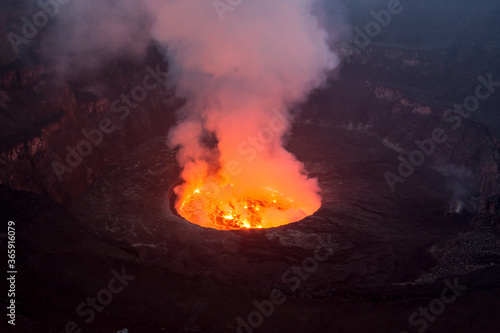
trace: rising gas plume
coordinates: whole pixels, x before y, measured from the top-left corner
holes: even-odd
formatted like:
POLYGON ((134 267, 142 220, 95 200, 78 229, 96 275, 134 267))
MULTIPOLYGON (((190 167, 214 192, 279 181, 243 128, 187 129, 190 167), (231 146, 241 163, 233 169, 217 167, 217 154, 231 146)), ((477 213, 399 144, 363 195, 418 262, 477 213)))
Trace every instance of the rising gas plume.
MULTIPOLYGON (((316 179, 308 177, 303 164, 284 148, 286 135, 291 128, 292 117, 287 108, 306 98, 311 90, 321 86, 329 73, 339 65, 339 57, 329 46, 340 34, 327 32, 319 23, 317 16, 317 0, 264 0, 224 1, 176 0, 165 1, 147 0, 140 12, 148 13, 151 21, 150 35, 165 52, 170 64, 170 74, 178 95, 186 98, 187 104, 178 114, 179 123, 169 134, 169 146, 179 148, 177 159, 181 166, 184 183, 175 189, 178 199, 176 206, 178 212, 192 222, 219 229, 255 228, 277 226, 301 219, 315 212, 321 205, 320 190, 316 179)), ((116 30, 124 27, 119 19, 116 30)), ((115 41, 113 50, 120 49, 115 41)))
POLYGON ((244 1, 231 10, 226 11, 222 20, 210 2, 180 0, 167 2, 156 8, 157 22, 153 29, 153 37, 166 47, 179 94, 187 97, 188 103, 181 112, 179 125, 170 132, 170 145, 179 147, 178 160, 182 167, 182 177, 186 183, 175 190, 178 196, 177 208, 182 215, 203 225, 226 229, 245 227, 271 227, 295 221, 315 212, 321 204, 317 181, 307 177, 303 164, 284 148, 284 136, 290 128, 291 116, 285 110, 292 104, 303 100, 311 90, 318 87, 325 81, 327 73, 339 65, 339 59, 328 45, 329 36, 312 13, 314 1, 279 0, 244 1))

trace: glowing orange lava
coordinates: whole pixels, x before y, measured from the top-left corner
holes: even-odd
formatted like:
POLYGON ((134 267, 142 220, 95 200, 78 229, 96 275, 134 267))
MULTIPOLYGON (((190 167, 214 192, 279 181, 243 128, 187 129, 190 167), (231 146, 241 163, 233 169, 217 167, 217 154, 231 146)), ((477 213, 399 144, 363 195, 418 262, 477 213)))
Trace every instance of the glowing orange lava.
POLYGON ((274 189, 265 187, 250 191, 238 187, 231 183, 225 184, 221 181, 215 182, 213 180, 205 184, 196 186, 190 190, 181 191, 185 193, 177 202, 176 207, 179 214, 190 222, 206 227, 222 230, 227 230, 276 227, 300 220, 314 212, 303 207, 293 199, 274 189))

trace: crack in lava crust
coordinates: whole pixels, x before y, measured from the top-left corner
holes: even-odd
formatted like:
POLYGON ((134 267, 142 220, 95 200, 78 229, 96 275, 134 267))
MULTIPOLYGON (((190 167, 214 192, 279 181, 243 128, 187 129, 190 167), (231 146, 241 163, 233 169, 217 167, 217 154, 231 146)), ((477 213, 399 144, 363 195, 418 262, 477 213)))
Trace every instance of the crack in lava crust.
POLYGON ((177 204, 177 212, 188 221, 206 227, 222 230, 228 230, 275 227, 300 220, 308 215, 294 200, 271 188, 262 188, 259 192, 248 193, 230 184, 223 187, 198 187, 177 204))

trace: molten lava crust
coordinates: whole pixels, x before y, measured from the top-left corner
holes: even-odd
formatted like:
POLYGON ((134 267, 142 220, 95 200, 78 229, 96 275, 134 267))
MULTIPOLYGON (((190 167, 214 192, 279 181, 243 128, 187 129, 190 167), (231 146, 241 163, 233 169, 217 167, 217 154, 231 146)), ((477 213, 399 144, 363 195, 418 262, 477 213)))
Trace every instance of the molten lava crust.
POLYGON ((177 209, 180 215, 191 222, 203 226, 221 230, 227 230, 275 227, 300 220, 308 215, 294 200, 271 188, 261 188, 260 191, 247 192, 237 188, 232 183, 222 187, 213 185, 198 187, 179 202, 177 209))

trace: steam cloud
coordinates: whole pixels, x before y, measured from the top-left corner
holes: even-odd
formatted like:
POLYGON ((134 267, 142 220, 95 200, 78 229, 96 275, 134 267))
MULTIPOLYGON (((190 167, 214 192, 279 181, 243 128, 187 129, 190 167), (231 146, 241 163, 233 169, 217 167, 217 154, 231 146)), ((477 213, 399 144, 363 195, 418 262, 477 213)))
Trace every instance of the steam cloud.
POLYGON ((153 31, 153 37, 168 48, 169 61, 175 66, 175 75, 179 93, 188 97, 189 102, 182 115, 183 119, 177 128, 171 132, 171 144, 180 146, 179 161, 184 168, 184 177, 205 177, 211 163, 200 162, 216 159, 213 154, 219 154, 220 166, 230 174, 232 183, 245 188, 268 186, 302 201, 307 206, 319 208, 318 187, 316 181, 305 177, 302 164, 284 149, 282 139, 289 126, 289 115, 285 113, 286 123, 278 130, 274 128, 275 139, 270 142, 259 140, 258 134, 265 128, 269 128, 275 115, 272 111, 277 108, 281 109, 305 98, 310 91, 324 83, 326 73, 340 64, 337 55, 331 51, 327 43, 329 37, 325 30, 321 29, 312 13, 314 1, 293 0, 269 1, 245 1, 231 12, 226 12, 223 23, 218 19, 211 2, 179 0, 169 2, 157 8, 158 19, 153 31), (202 140, 205 132, 214 133, 218 141, 217 153, 207 147, 202 140))
POLYGON ((183 169, 183 178, 189 182, 203 181, 212 173, 223 170, 230 175, 233 184, 251 189, 266 186, 277 189, 286 195, 300 200, 314 212, 320 205, 319 188, 315 179, 308 178, 301 163, 283 147, 285 134, 289 131, 292 118, 286 109, 295 103, 304 100, 311 90, 323 85, 329 72, 339 66, 339 57, 328 45, 338 40, 347 28, 341 18, 338 24, 328 22, 329 33, 319 25, 317 0, 253 0, 233 1, 237 6, 227 5, 222 21, 212 1, 186 0, 147 0, 142 2, 132 1, 82 1, 72 9, 63 22, 70 22, 72 36, 66 36, 63 56, 73 54, 88 56, 90 60, 115 56, 121 53, 140 54, 151 37, 164 49, 178 95, 186 98, 188 102, 179 113, 179 124, 170 132, 169 141, 170 146, 179 146, 178 160, 183 169), (216 145, 209 143, 215 137, 216 145), (276 109, 283 110, 277 116, 276 109))

